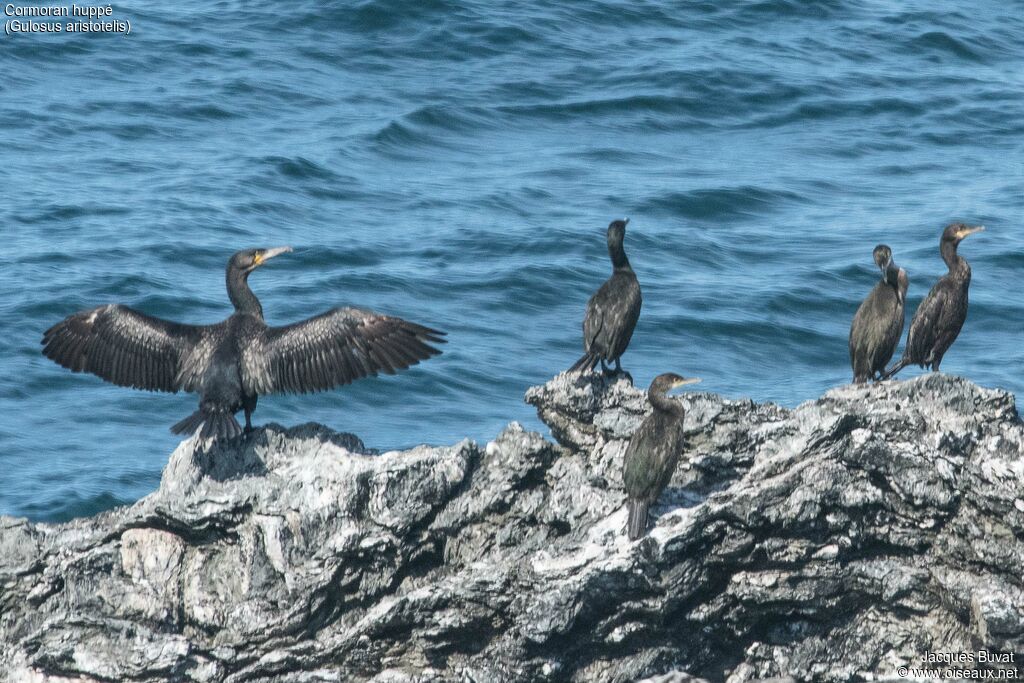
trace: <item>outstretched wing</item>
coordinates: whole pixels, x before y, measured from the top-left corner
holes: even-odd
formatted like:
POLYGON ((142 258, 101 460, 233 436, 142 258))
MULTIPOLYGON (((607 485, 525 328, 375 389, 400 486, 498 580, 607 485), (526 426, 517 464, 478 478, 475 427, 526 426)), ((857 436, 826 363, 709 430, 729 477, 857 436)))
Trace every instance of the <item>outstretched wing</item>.
POLYGON ((244 387, 260 395, 276 392, 301 393, 321 391, 381 372, 392 374, 440 353, 431 343, 444 343, 444 333, 394 317, 354 308, 339 308, 298 323, 282 327, 270 327, 259 341, 249 346, 242 354, 242 376, 244 387))
POLYGON ((125 306, 111 304, 71 315, 45 332, 42 340, 44 356, 75 372, 89 372, 117 385, 155 391, 176 392, 183 388, 179 376, 183 368, 202 360, 195 357, 195 352, 203 336, 203 327, 176 323, 149 316, 125 306))

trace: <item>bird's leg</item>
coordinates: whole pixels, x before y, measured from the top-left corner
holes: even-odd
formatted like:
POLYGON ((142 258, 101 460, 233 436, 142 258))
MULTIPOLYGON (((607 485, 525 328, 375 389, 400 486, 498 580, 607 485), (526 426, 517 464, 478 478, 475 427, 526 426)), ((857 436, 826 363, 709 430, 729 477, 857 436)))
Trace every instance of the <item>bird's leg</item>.
POLYGON ((629 380, 631 385, 633 384, 633 376, 623 369, 623 365, 621 360, 615 357, 615 372, 621 375, 629 380))
POLYGON ((628 379, 629 382, 632 386, 633 382, 633 379, 631 375, 628 371, 624 371, 621 367, 620 359, 616 358, 616 366, 615 370, 616 374, 621 375, 628 379))
POLYGON ((251 422, 251 414, 255 411, 258 399, 259 398, 255 395, 251 397, 243 397, 242 404, 245 416, 245 422, 244 433, 246 434, 250 433, 253 429, 251 422))
POLYGON ((601 357, 600 362, 602 375, 606 375, 609 373, 609 369, 603 357, 602 359, 601 357))

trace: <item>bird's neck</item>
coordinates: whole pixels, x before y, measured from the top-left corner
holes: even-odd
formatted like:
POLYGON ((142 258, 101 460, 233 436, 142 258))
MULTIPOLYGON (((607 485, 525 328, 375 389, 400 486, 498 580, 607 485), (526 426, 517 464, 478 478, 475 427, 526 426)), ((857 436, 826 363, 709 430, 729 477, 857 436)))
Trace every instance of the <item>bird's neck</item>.
POLYGON ((615 271, 626 271, 633 272, 629 261, 621 244, 609 244, 609 255, 615 271))
POLYGON ((682 416, 685 411, 681 403, 673 398, 664 393, 649 391, 648 398, 651 404, 656 410, 676 415, 682 416))
POLYGON ((229 298, 237 313, 253 315, 261 319, 263 318, 263 312, 261 304, 248 285, 247 279, 248 273, 237 269, 229 268, 226 277, 226 282, 229 298))
POLYGON ((893 287, 895 289, 899 289, 899 269, 895 265, 890 263, 883 274, 882 281, 893 287))
POLYGON ((958 280, 969 281, 971 274, 970 268, 966 260, 957 253, 957 244, 953 242, 944 242, 940 245, 940 250, 942 257, 948 268, 951 275, 958 280))

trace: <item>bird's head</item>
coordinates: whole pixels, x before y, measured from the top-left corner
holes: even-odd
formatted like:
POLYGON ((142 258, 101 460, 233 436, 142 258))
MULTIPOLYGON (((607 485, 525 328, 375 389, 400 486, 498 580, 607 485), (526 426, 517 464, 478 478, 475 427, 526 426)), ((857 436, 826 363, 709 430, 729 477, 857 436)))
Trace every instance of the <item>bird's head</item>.
POLYGON ((890 247, 884 244, 879 244, 874 248, 873 253, 874 261, 881 271, 884 273, 892 262, 892 252, 890 247))
POLYGON ((961 223, 953 223, 946 227, 942 236, 942 242, 949 242, 955 245, 971 234, 985 230, 984 226, 971 226, 961 223))
POLYGON ((619 220, 615 220, 610 223, 607 230, 607 242, 610 247, 615 246, 619 246, 623 245, 626 226, 629 222, 628 218, 619 220))
POLYGON ((879 244, 874 248, 873 253, 874 261, 881 271, 883 280, 896 289, 897 299, 900 304, 902 304, 906 290, 904 284, 906 280, 906 273, 896 265, 893 259, 891 248, 883 244, 879 244))
POLYGON ((650 386, 649 393, 664 394, 673 389, 686 385, 699 383, 702 379, 691 377, 684 377, 675 373, 665 373, 655 377, 650 386))
POLYGON ((292 247, 284 246, 282 247, 249 249, 236 252, 231 258, 229 262, 229 269, 235 269, 247 274, 261 266, 270 259, 281 254, 293 251, 292 247))

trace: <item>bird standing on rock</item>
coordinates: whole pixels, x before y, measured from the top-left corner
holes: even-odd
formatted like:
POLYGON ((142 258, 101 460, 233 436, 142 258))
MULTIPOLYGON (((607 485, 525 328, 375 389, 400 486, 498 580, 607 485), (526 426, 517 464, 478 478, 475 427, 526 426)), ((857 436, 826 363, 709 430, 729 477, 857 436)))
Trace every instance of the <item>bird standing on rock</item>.
POLYGON ((304 393, 324 390, 382 372, 392 374, 441 352, 428 344, 442 342, 442 332, 397 318, 355 308, 337 308, 304 321, 281 327, 269 327, 264 321, 262 306, 247 284, 247 277, 273 257, 293 250, 289 247, 241 250, 230 258, 226 272, 227 291, 235 312, 218 324, 202 326, 176 323, 156 318, 116 303, 73 314, 43 333, 44 355, 74 372, 89 372, 118 385, 154 391, 199 393, 199 410, 170 428, 176 434, 196 433, 206 442, 236 437, 243 432, 233 414, 244 409, 246 431, 252 430, 251 419, 259 395, 274 393, 304 393))
POLYGON ((584 355, 570 368, 570 372, 590 372, 600 361, 602 372, 608 373, 607 363, 615 362, 615 372, 621 372, 620 358, 628 346, 640 314, 642 300, 640 286, 623 248, 627 219, 612 221, 607 230, 607 243, 609 255, 613 266, 613 272, 588 302, 583 324, 584 355))
POLYGON ((646 533, 649 508, 659 497, 670 481, 676 469, 684 444, 684 429, 685 409, 680 402, 668 396, 667 392, 676 387, 701 382, 699 378, 686 378, 673 373, 666 373, 658 376, 653 380, 648 390, 648 397, 653 409, 633 434, 628 445, 624 458, 623 482, 627 496, 628 514, 627 534, 630 540, 636 540, 646 533))
POLYGON ((962 223, 954 223, 945 228, 940 241, 940 252, 949 272, 939 279, 918 307, 912 320, 903 356, 900 361, 884 374, 884 378, 889 378, 911 363, 938 371, 943 357, 957 337, 966 319, 968 307, 968 293, 971 280, 971 269, 967 261, 957 253, 957 247, 965 237, 984 230, 984 226, 969 226, 962 223))
POLYGON ((904 326, 905 299, 909 283, 906 272, 893 263, 891 248, 881 243, 873 251, 874 261, 881 271, 882 277, 859 307, 852 321, 849 336, 849 351, 855 384, 877 379, 883 373, 897 346, 904 326))

